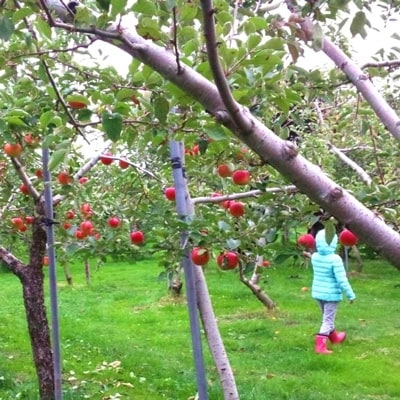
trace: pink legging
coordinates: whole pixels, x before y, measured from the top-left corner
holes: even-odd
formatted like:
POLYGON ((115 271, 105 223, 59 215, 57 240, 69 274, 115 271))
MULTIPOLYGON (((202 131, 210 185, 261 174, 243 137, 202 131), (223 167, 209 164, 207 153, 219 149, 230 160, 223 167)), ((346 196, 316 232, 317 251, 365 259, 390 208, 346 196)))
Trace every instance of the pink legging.
POLYGON ((323 317, 321 326, 318 334, 324 335, 328 335, 334 330, 335 326, 335 319, 339 302, 332 302, 317 300, 317 302, 322 312, 323 317))

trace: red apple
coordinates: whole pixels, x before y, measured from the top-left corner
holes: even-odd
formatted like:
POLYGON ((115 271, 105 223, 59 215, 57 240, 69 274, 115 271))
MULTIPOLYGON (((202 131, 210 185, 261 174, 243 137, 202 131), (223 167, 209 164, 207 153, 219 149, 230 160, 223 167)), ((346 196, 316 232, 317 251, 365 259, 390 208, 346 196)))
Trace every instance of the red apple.
POLYGON ((217 263, 220 268, 224 270, 227 270, 234 269, 238 266, 239 262, 239 257, 237 253, 231 251, 227 251, 227 252, 222 253, 218 256, 217 257, 217 263))
POLYGON ((268 268, 269 266, 270 268, 271 263, 270 265, 270 261, 266 260, 265 259, 262 263, 262 267, 268 268))
POLYGON ((69 230, 72 226, 70 223, 66 222, 63 224, 63 228, 66 230, 69 230))
POLYGON ((39 169, 35 171, 35 174, 38 179, 42 179, 43 177, 43 171, 40 169, 39 169))
POLYGON ((112 153, 108 152, 103 154, 105 155, 104 156, 100 156, 100 160, 104 165, 108 165, 112 164, 114 160, 113 160, 112 156, 113 157, 112 153))
POLYGON ((200 151, 200 148, 198 144, 196 145, 194 145, 191 151, 192 155, 198 155, 200 151))
POLYGON ((348 229, 344 229, 340 234, 339 237, 339 241, 343 246, 347 246, 350 247, 356 245, 358 241, 358 237, 348 229))
POLYGON ((233 173, 233 166, 232 164, 228 164, 224 163, 217 166, 217 174, 221 177, 225 178, 226 177, 231 177, 233 173))
POLYGON ((49 258, 48 256, 44 256, 42 261, 42 265, 44 266, 48 266, 49 264, 49 258))
POLYGON ((249 183, 250 179, 250 172, 247 170, 237 170, 233 172, 232 177, 233 182, 238 185, 245 185, 249 183))
POLYGON ((120 168, 122 169, 126 169, 130 166, 129 162, 128 162, 125 160, 119 160, 119 164, 118 162, 120 168))
POLYGON ((86 234, 82 231, 80 230, 76 230, 75 235, 75 237, 79 240, 85 239, 84 238, 88 235, 86 234))
POLYGON ((80 225, 80 229, 84 234, 88 235, 92 232, 93 228, 93 225, 91 221, 83 221, 80 225))
POLYGON ((33 224, 34 220, 34 217, 32 216, 26 216, 25 219, 25 223, 29 225, 33 224))
POLYGON ((63 171, 65 172, 60 172, 57 177, 58 181, 61 185, 66 185, 72 183, 73 179, 69 174, 70 173, 63 171))
POLYGON ((79 183, 83 185, 84 184, 85 184, 90 180, 86 177, 80 177, 79 179, 79 183))
POLYGON ((27 133, 29 134, 24 135, 24 142, 28 145, 32 145, 35 141, 35 139, 31 133, 27 133))
POLYGON ((21 217, 13 217, 11 220, 12 225, 17 228, 19 228, 24 225, 24 221, 23 220, 21 217))
POLYGON ((222 202, 222 207, 228 210, 230 206, 230 204, 234 201, 230 200, 226 200, 222 202))
POLYGON ((164 194, 165 196, 168 200, 173 201, 175 200, 175 188, 173 187, 168 187, 164 190, 164 194))
POLYGON ((17 143, 14 144, 10 143, 6 143, 3 147, 4 153, 9 156, 12 157, 18 157, 22 152, 22 148, 21 144, 17 143))
POLYGON ((139 245, 139 244, 143 244, 145 239, 144 234, 142 231, 138 230, 137 231, 133 231, 130 233, 130 237, 131 243, 139 245))
POLYGON ((236 217, 240 217, 244 215, 245 214, 244 203, 241 202, 231 201, 229 205, 229 211, 232 216, 236 217))
POLYGON ((76 100, 72 100, 68 102, 69 106, 73 109, 81 109, 86 108, 87 104, 85 102, 76 100))
POLYGON ((299 236, 297 240, 297 244, 306 248, 310 249, 314 248, 315 244, 315 239, 313 235, 309 234, 304 234, 300 236, 299 236))
POLYGON ((195 265, 203 265, 207 264, 210 258, 210 255, 207 249, 199 247, 196 247, 192 249, 191 254, 191 259, 195 265))
POLYGON ((88 219, 89 218, 93 215, 93 210, 92 212, 91 205, 89 203, 85 203, 80 206, 80 210, 84 218, 88 219))
POLYGON ((75 214, 73 210, 70 210, 66 212, 65 217, 68 219, 73 219, 75 216, 75 214))
POLYGON ((23 183, 20 186, 20 191, 25 194, 27 195, 29 194, 29 190, 27 186, 23 183))
POLYGON ((27 226, 25 225, 23 225, 18 228, 20 232, 25 232, 27 230, 27 226))
POLYGON ((114 216, 108 219, 108 225, 112 228, 118 228, 120 225, 120 219, 118 217, 114 216))

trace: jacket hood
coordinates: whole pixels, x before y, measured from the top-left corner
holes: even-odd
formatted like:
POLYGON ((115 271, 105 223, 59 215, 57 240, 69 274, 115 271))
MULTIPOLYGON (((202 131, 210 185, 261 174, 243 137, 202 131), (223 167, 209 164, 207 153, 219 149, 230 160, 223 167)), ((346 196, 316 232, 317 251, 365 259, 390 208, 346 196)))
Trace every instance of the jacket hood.
POLYGON ((326 233, 325 230, 322 230, 317 233, 316 238, 316 249, 319 254, 324 255, 331 254, 335 253, 337 247, 338 241, 338 236, 335 234, 331 242, 328 244, 325 237, 326 233))

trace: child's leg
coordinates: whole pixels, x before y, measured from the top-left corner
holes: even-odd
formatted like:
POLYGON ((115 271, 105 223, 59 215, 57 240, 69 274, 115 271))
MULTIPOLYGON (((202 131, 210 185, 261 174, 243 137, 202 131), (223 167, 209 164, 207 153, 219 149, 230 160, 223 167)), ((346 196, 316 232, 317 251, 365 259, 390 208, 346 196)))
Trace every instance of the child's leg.
POLYGON ((318 301, 319 304, 322 311, 323 315, 322 323, 320 329, 319 334, 327 336, 328 336, 333 330, 334 332, 336 312, 337 313, 338 302, 330 302, 318 301))

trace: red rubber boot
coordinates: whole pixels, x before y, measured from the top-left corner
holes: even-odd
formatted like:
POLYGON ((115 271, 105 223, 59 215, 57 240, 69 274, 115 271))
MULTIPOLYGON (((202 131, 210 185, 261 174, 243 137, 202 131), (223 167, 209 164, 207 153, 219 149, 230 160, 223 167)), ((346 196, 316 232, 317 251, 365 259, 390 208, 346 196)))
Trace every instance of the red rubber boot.
POLYGON ((336 332, 335 330, 331 332, 328 337, 332 344, 338 344, 344 341, 346 337, 346 333, 344 332, 336 332))
POLYGON ((329 350, 328 351, 327 346, 328 336, 322 335, 316 335, 315 340, 315 352, 321 354, 330 354, 333 352, 329 350))

